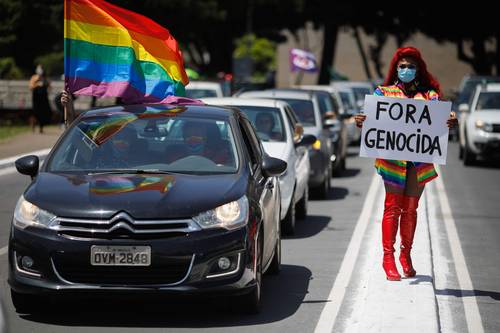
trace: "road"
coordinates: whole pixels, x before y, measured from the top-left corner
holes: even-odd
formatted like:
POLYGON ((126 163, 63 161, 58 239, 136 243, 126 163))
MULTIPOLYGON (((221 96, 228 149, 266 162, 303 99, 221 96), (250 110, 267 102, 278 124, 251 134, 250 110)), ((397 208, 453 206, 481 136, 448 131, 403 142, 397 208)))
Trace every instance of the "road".
MULTIPOLYGON (((153 299, 133 298, 107 299, 91 297, 75 300, 65 300, 58 304, 48 304, 46 311, 35 315, 18 315, 11 304, 7 282, 7 258, 5 254, 12 212, 18 197, 29 182, 27 177, 15 174, 0 175, 0 296, 5 308, 8 332, 191 332, 201 330, 208 332, 320 332, 324 326, 337 331, 354 331, 350 326, 359 308, 371 303, 358 296, 359 282, 364 274, 362 262, 370 258, 372 242, 368 242, 369 235, 380 237, 375 221, 380 211, 383 193, 380 183, 375 177, 371 160, 357 157, 357 148, 350 148, 347 169, 342 175, 332 179, 333 188, 327 200, 314 200, 310 202, 309 217, 298 224, 296 236, 283 239, 282 273, 278 276, 265 276, 263 291, 263 310, 261 314, 252 316, 240 314, 227 299, 153 299), (373 207, 365 203, 371 184, 378 184, 371 198, 373 207), (347 279, 346 289, 342 289, 341 279, 347 279), (340 284, 342 293, 335 292, 340 284)), ((482 327, 485 332, 500 332, 500 267, 498 257, 500 250, 500 214, 498 205, 500 197, 500 165, 486 164, 465 168, 458 160, 456 143, 449 147, 448 165, 441 168, 441 178, 444 183, 458 237, 459 249, 445 224, 446 215, 436 208, 436 214, 429 217, 428 224, 421 223, 420 231, 429 229, 430 241, 426 241, 422 231, 422 247, 428 245, 428 253, 433 253, 432 266, 429 259, 429 275, 417 275, 433 294, 430 304, 437 304, 436 327, 443 332, 466 332, 468 327, 482 327), (461 290, 463 276, 458 277, 457 272, 467 272, 474 289, 461 290), (465 267, 461 267, 455 253, 463 253, 465 267), (474 317, 475 304, 479 313, 474 317), (479 324, 472 319, 479 318, 479 324)), ((380 279, 386 294, 381 294, 380 303, 396 298, 405 298, 408 292, 416 290, 419 281, 401 281, 398 286, 380 279)), ((434 184, 426 189, 429 207, 439 207, 436 188, 434 184)), ((377 256, 373 271, 380 276, 382 270, 377 256)), ((418 309, 420 300, 417 296, 408 296, 418 309)), ((418 319, 408 323, 408 332, 418 325, 418 319)), ((397 309, 403 316, 408 314, 408 309, 397 309)), ((376 288, 372 281, 370 288, 376 288)))

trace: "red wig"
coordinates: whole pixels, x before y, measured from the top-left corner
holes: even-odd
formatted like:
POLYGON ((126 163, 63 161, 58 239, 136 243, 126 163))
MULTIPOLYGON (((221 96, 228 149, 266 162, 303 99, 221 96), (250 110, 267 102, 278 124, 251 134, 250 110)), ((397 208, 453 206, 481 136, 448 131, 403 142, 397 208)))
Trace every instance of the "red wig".
POLYGON ((404 58, 410 58, 416 62, 418 67, 416 79, 420 85, 429 89, 434 89, 439 95, 441 98, 441 90, 439 82, 428 72, 426 64, 423 59, 419 50, 413 47, 403 47, 397 49, 390 63, 388 73, 383 84, 385 86, 389 85, 393 85, 398 79, 397 72, 397 66, 399 61, 404 58))

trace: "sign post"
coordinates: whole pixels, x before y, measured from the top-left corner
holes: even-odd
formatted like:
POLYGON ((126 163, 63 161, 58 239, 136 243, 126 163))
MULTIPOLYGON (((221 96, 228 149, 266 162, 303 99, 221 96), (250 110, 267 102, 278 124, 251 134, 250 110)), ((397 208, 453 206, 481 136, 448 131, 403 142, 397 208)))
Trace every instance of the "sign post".
POLYGON ((451 102, 432 101, 386 97, 382 96, 368 95, 365 99, 364 111, 367 117, 363 124, 361 137, 360 156, 365 157, 442 164, 446 164, 447 148, 449 130, 446 122, 449 117, 451 109, 451 102))

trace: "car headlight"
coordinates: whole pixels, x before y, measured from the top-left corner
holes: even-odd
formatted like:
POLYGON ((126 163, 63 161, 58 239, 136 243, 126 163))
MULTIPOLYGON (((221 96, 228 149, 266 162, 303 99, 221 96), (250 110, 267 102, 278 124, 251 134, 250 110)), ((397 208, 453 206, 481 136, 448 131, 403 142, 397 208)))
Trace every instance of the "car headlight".
POLYGON ((43 227, 47 227, 51 225, 55 219, 56 216, 46 211, 41 209, 35 205, 26 200, 25 200, 24 196, 21 196, 18 201, 15 209, 13 222, 16 227, 23 229, 29 226, 43 227))
POLYGON ((483 120, 476 120, 475 123, 475 127, 482 130, 487 132, 491 132, 493 131, 493 127, 491 123, 484 122, 483 120))
POLYGON ((199 214, 193 218, 203 229, 218 228, 224 228, 228 230, 232 230, 240 227, 246 224, 248 219, 248 213, 249 209, 248 204, 248 199, 244 196, 237 200, 223 205, 211 210, 199 214))

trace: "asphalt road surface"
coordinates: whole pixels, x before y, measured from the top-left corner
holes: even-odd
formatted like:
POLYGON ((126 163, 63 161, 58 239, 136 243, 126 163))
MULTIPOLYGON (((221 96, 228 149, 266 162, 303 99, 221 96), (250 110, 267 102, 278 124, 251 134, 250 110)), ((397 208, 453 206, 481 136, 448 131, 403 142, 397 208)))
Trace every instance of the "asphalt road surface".
MULTIPOLYGON (((332 179, 333 188, 327 200, 311 200, 308 219, 299 222, 296 235, 283 240, 282 273, 278 276, 265 276, 263 290, 263 311, 258 315, 244 315, 238 312, 233 303, 223 298, 166 299, 137 297, 105 298, 91 296, 48 304, 40 313, 33 315, 18 315, 12 306, 7 281, 7 259, 6 252, 11 216, 17 199, 29 182, 28 177, 15 174, 0 175, 0 298, 4 306, 7 332, 189 332, 202 330, 208 332, 319 332, 320 322, 330 314, 324 312, 327 305, 337 302, 340 306, 333 320, 332 327, 349 331, 349 327, 344 325, 353 310, 347 305, 352 304, 350 288, 356 284, 359 266, 353 267, 349 285, 343 298, 335 299, 337 295, 331 291, 346 260, 345 254, 355 236, 354 232, 374 176, 373 160, 357 157, 357 148, 350 148, 347 169, 343 174, 332 179)), ((464 167, 457 159, 458 149, 454 143, 449 148, 448 165, 441 168, 441 175, 456 227, 460 248, 453 242, 448 229, 439 223, 439 215, 428 223, 432 240, 432 253, 445 259, 433 262, 436 280, 429 278, 438 309, 438 326, 441 331, 466 332, 478 317, 484 332, 500 332, 500 179, 500 164, 482 163, 473 167, 464 167), (461 272, 467 271, 473 286, 471 290, 461 289, 461 272), (451 259, 455 253, 463 253, 466 267, 461 267, 458 260, 451 259), (479 312, 478 316, 471 315, 476 305, 479 312)), ((360 257, 371 250, 361 242, 359 248, 360 257)), ((376 206, 380 206, 383 192, 378 191, 376 206)), ((408 323, 409 331, 414 323, 408 323)))

